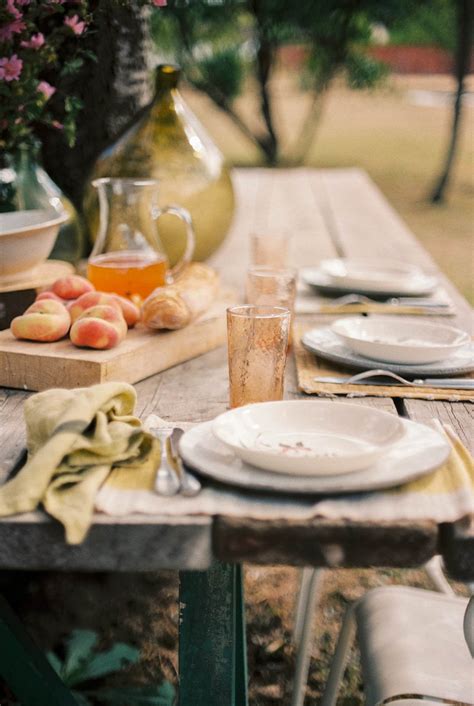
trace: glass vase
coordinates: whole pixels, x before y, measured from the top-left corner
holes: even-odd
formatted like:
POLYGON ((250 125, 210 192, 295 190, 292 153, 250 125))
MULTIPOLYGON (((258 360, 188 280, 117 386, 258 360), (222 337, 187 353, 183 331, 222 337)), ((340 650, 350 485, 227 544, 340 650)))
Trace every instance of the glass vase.
MULTIPOLYGON (((183 99, 178 90, 180 71, 175 65, 160 65, 156 71, 156 91, 154 100, 141 116, 133 127, 99 157, 92 174, 93 179, 104 177, 150 178, 160 180, 159 205, 174 204, 186 209, 191 215, 195 232, 196 242, 194 260, 206 260, 224 239, 232 220, 234 208, 234 193, 229 173, 224 164, 223 156, 183 99)), ((159 233, 171 265, 177 261, 184 250, 185 230, 183 224, 171 216, 164 215, 159 224, 159 233)), ((98 206, 96 197, 89 184, 85 200, 85 212, 93 241, 98 233, 98 206)))
POLYGON ((58 212, 66 211, 70 217, 60 228, 54 247, 49 258, 75 263, 84 255, 85 234, 77 213, 72 204, 64 195, 59 188, 51 179, 39 163, 38 148, 24 147, 17 150, 14 154, 6 153, 0 156, 0 213, 50 208, 58 212))

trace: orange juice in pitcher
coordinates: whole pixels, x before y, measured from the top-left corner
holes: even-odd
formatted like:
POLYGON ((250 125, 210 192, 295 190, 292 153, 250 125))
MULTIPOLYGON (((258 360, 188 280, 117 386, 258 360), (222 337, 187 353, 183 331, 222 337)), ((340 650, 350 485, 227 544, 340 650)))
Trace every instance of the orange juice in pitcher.
POLYGON ((157 287, 170 283, 183 266, 190 261, 194 250, 194 234, 190 216, 186 210, 176 206, 158 207, 156 201, 157 197, 158 181, 151 179, 100 178, 91 183, 98 189, 100 208, 100 220, 98 237, 88 262, 87 275, 98 291, 114 292, 127 297, 139 296, 144 299, 157 287), (185 251, 182 258, 175 267, 170 269, 168 260, 160 241, 155 222, 164 213, 176 215, 186 223, 187 241, 185 251))

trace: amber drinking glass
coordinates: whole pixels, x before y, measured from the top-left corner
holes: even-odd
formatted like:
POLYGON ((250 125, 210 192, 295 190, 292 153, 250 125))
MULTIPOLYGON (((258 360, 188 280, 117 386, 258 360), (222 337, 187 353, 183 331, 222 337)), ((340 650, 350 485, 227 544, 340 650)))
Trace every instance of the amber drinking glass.
POLYGON ((252 233, 250 237, 250 253, 252 266, 263 266, 277 268, 286 268, 289 262, 290 236, 287 232, 269 232, 267 233, 252 233))
POLYGON ((230 404, 232 408, 251 403, 278 400, 283 398, 284 378, 290 321, 290 311, 284 307, 261 306, 239 306, 227 309, 228 356, 230 395, 230 404))
POLYGON ((276 306, 288 308, 293 315, 296 292, 296 271, 289 268, 283 268, 279 269, 266 267, 253 267, 248 270, 246 284, 246 300, 248 304, 276 306))

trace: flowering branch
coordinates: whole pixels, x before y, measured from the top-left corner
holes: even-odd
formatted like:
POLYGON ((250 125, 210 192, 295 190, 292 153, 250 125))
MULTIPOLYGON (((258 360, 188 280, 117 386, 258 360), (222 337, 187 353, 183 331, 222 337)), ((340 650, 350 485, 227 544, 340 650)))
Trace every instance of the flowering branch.
MULTIPOLYGON (((22 146, 35 144, 34 128, 40 124, 63 133, 70 147, 74 144, 77 116, 83 104, 77 97, 65 91, 62 84, 72 85, 70 81, 60 81, 78 73, 86 60, 94 60, 95 56, 84 48, 83 37, 93 30, 94 9, 98 6, 98 0, 3 0, 0 10, 0 150, 13 152, 22 146)), ((143 4, 150 4, 157 7, 166 5, 166 0, 143 0, 143 4)))

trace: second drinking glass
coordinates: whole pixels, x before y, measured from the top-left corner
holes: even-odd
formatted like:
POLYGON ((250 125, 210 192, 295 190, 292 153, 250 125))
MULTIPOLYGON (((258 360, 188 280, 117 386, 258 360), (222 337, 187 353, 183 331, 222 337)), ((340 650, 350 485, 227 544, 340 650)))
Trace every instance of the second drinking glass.
POLYGON ((291 342, 291 325, 293 317, 296 293, 296 270, 289 268, 252 267, 248 270, 246 282, 246 300, 248 304, 257 305, 277 306, 286 308, 290 310, 291 317, 290 324, 290 344, 291 342))

